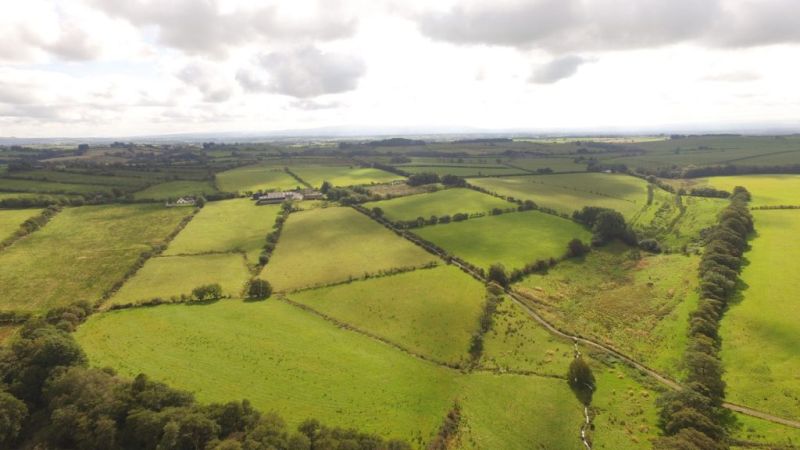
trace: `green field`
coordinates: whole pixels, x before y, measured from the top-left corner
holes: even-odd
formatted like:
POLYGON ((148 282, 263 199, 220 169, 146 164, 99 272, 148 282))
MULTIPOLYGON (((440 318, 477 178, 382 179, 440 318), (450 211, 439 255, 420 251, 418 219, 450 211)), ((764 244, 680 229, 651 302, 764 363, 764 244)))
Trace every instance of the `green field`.
POLYGON ((251 303, 229 300, 201 306, 173 305, 117 311, 95 315, 75 333, 94 366, 110 366, 129 377, 142 372, 176 387, 193 391, 202 402, 223 401, 246 398, 263 411, 277 411, 294 427, 309 416, 334 426, 351 426, 385 436, 404 438, 418 448, 424 448, 456 398, 462 406, 464 425, 461 449, 494 448, 512 449, 548 448, 580 449, 577 433, 582 418, 579 405, 563 380, 531 376, 495 375, 484 373, 465 374, 425 362, 360 334, 345 330, 278 300, 251 303))
POLYGON ((702 184, 707 184, 716 188, 731 192, 735 186, 745 186, 752 196, 751 206, 778 206, 785 205, 800 206, 800 175, 741 175, 743 176, 715 177, 696 180, 702 184))
POLYGON ((586 170, 586 163, 577 163, 573 161, 573 158, 525 158, 523 159, 514 159, 507 162, 508 165, 531 171, 548 168, 557 173, 560 172, 582 172, 586 170))
POLYGON ((647 182, 638 178, 625 175, 593 173, 576 174, 470 179, 470 183, 501 195, 519 199, 532 200, 541 206, 553 209, 559 212, 570 214, 584 206, 594 206, 610 208, 622 213, 630 220, 646 205, 647 195, 647 182))
POLYGON ((349 207, 316 209, 290 214, 274 253, 262 272, 262 277, 266 279, 278 290, 287 290, 344 280, 383 270, 400 267, 419 266, 436 260, 436 258, 349 207))
POLYGON ((564 376, 573 357, 573 348, 571 342, 555 337, 537 324, 525 313, 521 306, 506 297, 499 305, 495 314, 493 326, 484 338, 484 350, 481 362, 481 367, 502 371, 528 371, 541 374, 564 376))
MULTIPOLYGON (((732 433, 733 438, 751 442, 764 443, 772 445, 765 448, 788 449, 796 449, 800 443, 800 429, 773 423, 768 421, 737 413, 735 416, 737 424, 732 433)), ((740 447, 732 445, 732 449, 736 449, 753 448, 744 446, 740 447)))
POLYGON ((321 186, 325 180, 335 186, 341 186, 360 185, 378 183, 384 183, 396 180, 403 179, 401 176, 381 170, 373 168, 364 168, 356 166, 329 166, 299 165, 290 167, 291 171, 297 175, 312 186, 317 188, 321 186))
POLYGON ((404 220, 413 220, 419 217, 428 218, 432 216, 452 215, 458 213, 477 213, 488 212, 495 208, 505 209, 516 207, 512 203, 469 189, 456 188, 447 189, 427 194, 414 195, 376 202, 372 202, 364 204, 367 209, 378 207, 382 209, 386 218, 393 221, 404 220))
POLYGON ((14 172, 12 177, 16 178, 38 180, 62 183, 90 184, 112 186, 124 189, 129 189, 139 187, 143 187, 148 183, 147 179, 134 177, 114 176, 101 175, 86 173, 79 173, 51 170, 29 170, 31 171, 14 172))
POLYGON ((725 199, 709 198, 689 196, 681 196, 680 200, 684 208, 682 212, 679 206, 675 195, 662 190, 656 190, 653 203, 644 207, 633 225, 638 234, 640 239, 649 238, 656 238, 665 250, 681 251, 684 246, 692 245, 696 246, 701 243, 701 232, 715 225, 717 221, 717 215, 729 202, 725 199))
POLYGON ((111 186, 103 185, 64 183, 17 179, 0 178, 0 191, 19 192, 55 193, 84 194, 108 192, 113 188, 111 186))
POLYGON ((208 181, 172 181, 154 185, 133 194, 136 200, 161 200, 174 199, 183 196, 198 196, 210 194, 218 192, 208 181))
POLYGON ((276 217, 280 210, 280 205, 271 205, 257 206, 249 199, 233 199, 207 203, 203 208, 170 244, 164 255, 195 254, 213 252, 245 252, 249 264, 256 264, 260 253, 265 243, 266 234, 271 231, 276 217))
POLYGON ((331 425, 358 427, 363 430, 412 440, 420 436, 427 440, 439 425, 456 393, 455 372, 412 357, 366 337, 337 327, 323 320, 278 300, 247 303, 236 300, 224 300, 211 305, 166 305, 153 308, 138 308, 95 315, 77 331, 76 336, 94 366, 112 366, 128 377, 143 372, 174 387, 192 390, 202 402, 237 400, 246 398, 263 411, 277 411, 294 427, 310 416, 331 425))
POLYGON ((478 328, 478 322, 485 299, 485 290, 483 285, 453 266, 445 266, 432 269, 421 270, 333 287, 300 292, 289 296, 293 300, 306 305, 331 317, 387 339, 414 352, 442 361, 454 363, 467 361, 470 338, 478 328))
POLYGON ((756 235, 750 243, 752 248, 745 254, 748 261, 741 274, 744 287, 740 299, 734 300, 721 322, 722 358, 726 368, 727 400, 742 404, 781 416, 792 418, 800 417, 800 361, 797 357, 800 309, 797 299, 800 283, 795 263, 800 257, 800 241, 796 238, 800 227, 800 210, 754 211, 756 235))
POLYGON ((235 297, 240 296, 249 278, 249 272, 241 254, 232 253, 190 256, 168 256, 152 258, 109 300, 108 305, 136 304, 143 301, 159 298, 166 300, 183 295, 191 295, 192 290, 199 286, 218 282, 222 286, 224 295, 235 297))
POLYGON ((22 223, 28 219, 37 215, 42 211, 39 209, 24 209, 20 210, 0 210, 0 242, 10 237, 19 230, 22 223))
POLYGON ((260 165, 241 167, 216 174, 216 178, 219 188, 225 192, 250 192, 276 190, 284 190, 293 189, 299 186, 299 182, 281 168, 277 168, 273 166, 260 165))
POLYGON ((131 268, 141 253, 160 243, 178 224, 183 217, 191 212, 191 208, 166 208, 161 205, 111 205, 66 208, 41 229, 22 239, 0 253, 0 287, 4 294, 0 303, 0 310, 15 310, 39 311, 83 299, 92 301, 96 300, 131 268))
POLYGON ((578 238, 585 242, 590 241, 590 232, 572 221, 536 211, 530 211, 491 216, 442 225, 429 226, 415 230, 416 234, 475 265, 486 268, 495 263, 503 263, 507 269, 520 268, 539 259, 558 258, 565 253, 567 243, 574 238, 578 238))
POLYGON ((676 254, 647 256, 641 259, 632 258, 630 248, 616 243, 593 251, 583 258, 573 258, 560 263, 546 274, 533 274, 516 285, 519 289, 548 305, 539 312, 561 327, 583 336, 589 336, 608 344, 664 373, 677 377, 683 353, 686 347, 686 332, 689 314, 697 305, 697 272, 698 258, 676 254))
POLYGON ((657 424, 657 413, 656 400, 659 394, 637 380, 637 373, 620 364, 610 366, 596 361, 592 364, 598 387, 592 398, 592 408, 594 415, 593 423, 595 427, 591 435, 594 449, 619 450, 641 450, 654 448, 651 441, 659 435, 657 424))
POLYGON ((468 450, 499 449, 507 450, 560 449, 580 450, 584 448, 579 438, 579 430, 583 417, 580 405, 569 389, 565 380, 532 376, 504 375, 500 376, 484 373, 474 373, 463 380, 464 389, 459 398, 464 416, 459 449, 468 450))
POLYGON ((503 166, 499 167, 481 167, 459 166, 431 165, 433 166, 399 166, 399 168, 408 173, 435 173, 439 175, 445 175, 449 174, 463 177, 482 176, 496 176, 527 173, 527 171, 503 166))

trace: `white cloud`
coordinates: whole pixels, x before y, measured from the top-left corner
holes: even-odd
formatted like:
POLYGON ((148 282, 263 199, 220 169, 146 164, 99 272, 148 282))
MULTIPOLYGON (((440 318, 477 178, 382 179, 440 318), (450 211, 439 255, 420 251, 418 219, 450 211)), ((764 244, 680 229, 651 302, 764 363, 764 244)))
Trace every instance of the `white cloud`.
POLYGON ((537 67, 531 76, 530 81, 539 84, 551 84, 570 77, 576 73, 581 65, 587 62, 584 58, 574 55, 569 55, 556 58, 547 63, 537 67))

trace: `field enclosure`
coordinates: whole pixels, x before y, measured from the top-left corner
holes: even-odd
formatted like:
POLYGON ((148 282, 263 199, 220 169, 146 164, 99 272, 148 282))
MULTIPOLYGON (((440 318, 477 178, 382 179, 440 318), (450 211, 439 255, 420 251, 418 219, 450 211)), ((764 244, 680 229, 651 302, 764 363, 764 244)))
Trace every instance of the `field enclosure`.
POLYGON ((290 167, 291 171, 295 173, 302 179, 313 187, 320 188, 323 182, 327 181, 334 186, 342 186, 361 185, 377 183, 384 183, 404 179, 401 176, 378 169, 353 166, 338 166, 332 165, 328 166, 316 165, 299 165, 290 167))
POLYGON ((722 321, 721 332, 723 340, 722 358, 725 364, 728 397, 731 401, 745 404, 788 417, 800 417, 800 386, 796 375, 800 372, 800 360, 797 356, 797 339, 800 329, 797 319, 800 315, 800 304, 797 300, 797 293, 800 289, 800 279, 797 275, 796 261, 800 258, 800 243, 796 238, 800 225, 800 211, 796 210, 754 211, 756 235, 751 241, 751 250, 746 253, 749 262, 741 274, 745 287, 741 292, 741 297, 734 302, 722 321))
POLYGON ((529 211, 472 219, 460 222, 430 226, 414 230, 420 237, 434 243, 449 252, 477 266, 486 268, 495 263, 501 263, 508 269, 520 268, 539 259, 559 258, 566 252, 566 245, 574 237, 588 243, 591 234, 583 227, 569 220, 536 211, 529 211))
POLYGON ((0 210, 0 242, 10 237, 18 230, 25 220, 35 216, 41 212, 41 210, 35 209, 26 209, 22 210, 0 210))
POLYGON ((442 190, 433 193, 414 195, 376 202, 367 203, 363 206, 370 209, 376 207, 383 210, 385 217, 392 221, 405 220, 412 220, 422 217, 426 219, 432 216, 452 215, 458 213, 486 213, 495 208, 504 209, 516 207, 515 205, 500 199, 469 189, 455 188, 442 190))
POLYGON ((584 206, 594 206, 610 208, 620 212, 630 219, 647 203, 647 181, 625 175, 586 173, 584 174, 572 174, 518 177, 469 179, 470 183, 487 190, 504 196, 533 201, 541 206, 553 209, 561 213, 570 214, 584 206))
POLYGON ((299 302, 336 319, 383 337, 413 351, 441 361, 452 363, 466 362, 471 338, 478 328, 478 322, 484 301, 484 286, 453 266, 444 266, 332 287, 301 292, 288 296, 293 300, 299 302))
POLYGON ((240 192, 240 193, 261 191, 294 189, 299 185, 298 181, 284 171, 283 168, 270 165, 254 165, 241 167, 222 172, 216 175, 216 179, 220 189, 224 192, 240 192))
POLYGON ((339 207, 318 209, 290 214, 274 253, 262 272, 262 277, 268 280, 278 290, 289 290, 361 277, 366 273, 374 273, 383 270, 425 265, 437 260, 433 256, 350 208, 339 207))
POLYGON ((191 210, 186 208, 165 208, 161 205, 110 205, 67 208, 54 217, 44 228, 20 240, 0 253, 0 287, 5 294, 0 302, 0 310, 40 311, 80 299, 95 301, 130 269, 141 253, 149 250, 163 240, 191 210))
POLYGON ((266 234, 272 230, 272 226, 280 210, 281 205, 271 205, 257 206, 252 200, 241 198, 208 203, 172 242, 164 253, 166 255, 183 255, 209 253, 241 252, 245 254, 249 264, 256 264, 260 253, 266 241, 266 234))

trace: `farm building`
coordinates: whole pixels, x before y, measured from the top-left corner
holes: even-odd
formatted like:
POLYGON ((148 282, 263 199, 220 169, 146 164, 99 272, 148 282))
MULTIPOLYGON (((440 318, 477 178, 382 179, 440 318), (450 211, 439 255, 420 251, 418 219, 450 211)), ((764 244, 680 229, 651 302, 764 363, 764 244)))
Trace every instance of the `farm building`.
POLYGON ((196 203, 196 199, 192 197, 179 197, 175 202, 167 201, 166 204, 167 207, 190 206, 194 206, 196 203))
POLYGON ((270 192, 265 194, 255 195, 252 197, 257 201, 257 205, 277 204, 287 200, 305 200, 303 199, 311 200, 324 198, 320 192, 309 189, 300 191, 270 192))

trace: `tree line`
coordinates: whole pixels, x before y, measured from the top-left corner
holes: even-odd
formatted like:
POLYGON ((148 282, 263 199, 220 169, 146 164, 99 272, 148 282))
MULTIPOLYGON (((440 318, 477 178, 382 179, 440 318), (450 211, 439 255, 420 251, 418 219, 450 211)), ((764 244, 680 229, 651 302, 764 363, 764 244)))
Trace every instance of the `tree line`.
POLYGON ((87 301, 52 310, 42 317, 27 322, 13 341, 0 355, 0 448, 49 448, 98 450, 157 449, 195 450, 200 449, 227 450, 314 450, 330 449, 379 450, 409 450, 411 445, 402 441, 385 439, 353 429, 328 427, 311 418, 292 430, 276 413, 260 413, 247 400, 216 404, 198 404, 191 394, 151 380, 142 373, 132 380, 118 376, 110 369, 89 369, 85 355, 70 333, 92 313, 92 307, 87 301))
POLYGON ((753 219, 747 205, 750 200, 750 193, 742 187, 736 187, 731 196, 729 205, 720 213, 717 224, 708 236, 707 243, 699 268, 701 297, 698 308, 690 314, 689 343, 684 358, 687 373, 682 390, 664 394, 659 400, 659 425, 664 436, 657 441, 656 447, 664 449, 701 450, 720 450, 729 448, 726 440, 729 426, 733 420, 730 412, 721 407, 725 397, 725 384, 722 378, 723 368, 719 353, 721 345, 719 330, 720 321, 729 301, 736 293, 748 235, 754 231, 753 219))

